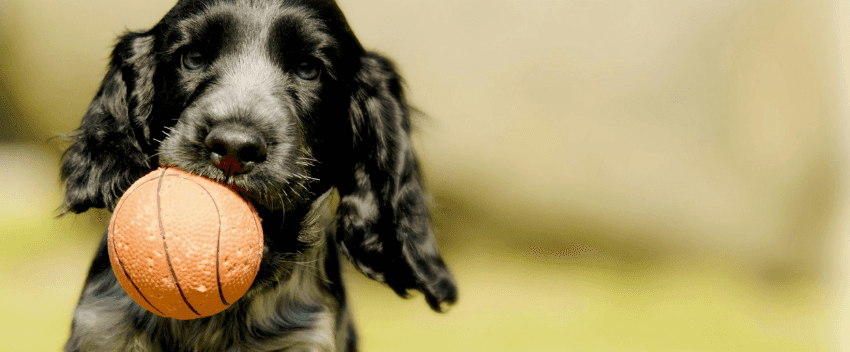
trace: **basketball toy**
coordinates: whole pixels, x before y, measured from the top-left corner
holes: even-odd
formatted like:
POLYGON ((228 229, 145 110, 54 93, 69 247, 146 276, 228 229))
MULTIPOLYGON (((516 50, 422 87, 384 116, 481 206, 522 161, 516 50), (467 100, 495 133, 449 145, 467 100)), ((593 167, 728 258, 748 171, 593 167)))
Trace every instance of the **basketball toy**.
POLYGON ((138 180, 126 191, 116 206, 110 222, 108 234, 108 251, 113 270, 124 290, 139 304, 151 312, 164 317, 186 320, 210 316, 222 311, 244 295, 253 282, 259 268, 264 244, 261 221, 253 205, 232 189, 215 181, 171 167, 157 169, 138 180))

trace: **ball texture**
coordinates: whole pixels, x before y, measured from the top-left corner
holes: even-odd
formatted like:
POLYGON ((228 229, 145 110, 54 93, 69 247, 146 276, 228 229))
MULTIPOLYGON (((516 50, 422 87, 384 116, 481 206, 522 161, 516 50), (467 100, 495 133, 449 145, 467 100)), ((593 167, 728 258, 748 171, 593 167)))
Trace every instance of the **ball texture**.
POLYGON ((108 249, 113 270, 123 288, 139 305, 160 316, 185 320, 210 316, 222 311, 245 294, 259 270, 264 243, 261 221, 253 205, 232 189, 214 181, 173 167, 157 169, 135 182, 125 193, 116 206, 110 222, 108 234, 108 249))

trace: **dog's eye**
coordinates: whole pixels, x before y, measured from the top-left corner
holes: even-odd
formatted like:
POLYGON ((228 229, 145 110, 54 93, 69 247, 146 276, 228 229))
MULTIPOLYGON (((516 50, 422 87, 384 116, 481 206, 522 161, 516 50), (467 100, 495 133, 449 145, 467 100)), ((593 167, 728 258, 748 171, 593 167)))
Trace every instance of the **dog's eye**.
POLYGON ((197 71, 203 69, 207 65, 205 57, 200 53, 196 51, 188 51, 182 55, 182 63, 184 67, 188 70, 193 71, 197 71))
POLYGON ((321 70, 318 63, 311 61, 305 61, 300 63, 296 71, 297 76, 302 79, 307 80, 314 80, 318 78, 320 74, 321 70))

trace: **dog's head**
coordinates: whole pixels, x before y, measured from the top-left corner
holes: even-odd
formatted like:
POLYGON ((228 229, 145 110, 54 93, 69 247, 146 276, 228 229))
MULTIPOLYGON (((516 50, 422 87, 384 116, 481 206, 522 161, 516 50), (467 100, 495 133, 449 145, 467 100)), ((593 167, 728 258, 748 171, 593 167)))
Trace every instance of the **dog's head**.
POLYGON ((113 52, 109 70, 63 158, 62 175, 66 185, 64 211, 80 213, 90 208, 113 208, 123 192, 138 178, 160 165, 170 165, 236 186, 265 213, 299 211, 333 187, 339 194, 336 221, 336 243, 362 273, 387 284, 403 297, 409 288, 422 291, 433 309, 456 300, 456 287, 434 244, 424 187, 410 143, 410 120, 398 73, 389 61, 362 48, 335 2, 319 0, 181 0, 152 30, 123 34, 113 52))

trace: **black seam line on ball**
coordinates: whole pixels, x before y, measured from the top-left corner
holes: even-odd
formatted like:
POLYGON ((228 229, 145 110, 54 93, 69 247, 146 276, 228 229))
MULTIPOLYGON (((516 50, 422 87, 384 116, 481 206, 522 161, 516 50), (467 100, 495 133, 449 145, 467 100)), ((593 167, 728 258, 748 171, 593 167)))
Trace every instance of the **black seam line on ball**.
MULTIPOLYGON (((129 281, 133 287, 150 307, 154 309, 161 316, 166 316, 163 312, 150 302, 135 283, 130 275, 127 271, 119 254, 118 253, 118 248, 115 242, 115 229, 117 221, 114 221, 109 232, 113 235, 110 238, 112 242, 112 246, 115 256, 120 268, 129 281)), ((125 197, 140 187, 145 184, 154 181, 152 180, 147 181, 125 194, 125 197)), ((122 201, 113 213, 117 216, 121 215, 117 215, 124 204, 122 201)))
POLYGON ((164 169, 159 177, 159 182, 157 188, 157 211, 158 221, 161 233, 166 260, 174 283, 176 286, 184 302, 192 312, 201 317, 202 315, 195 310, 186 297, 178 281, 168 253, 168 249, 165 236, 165 232, 161 214, 161 188, 163 180, 168 169, 164 169))

